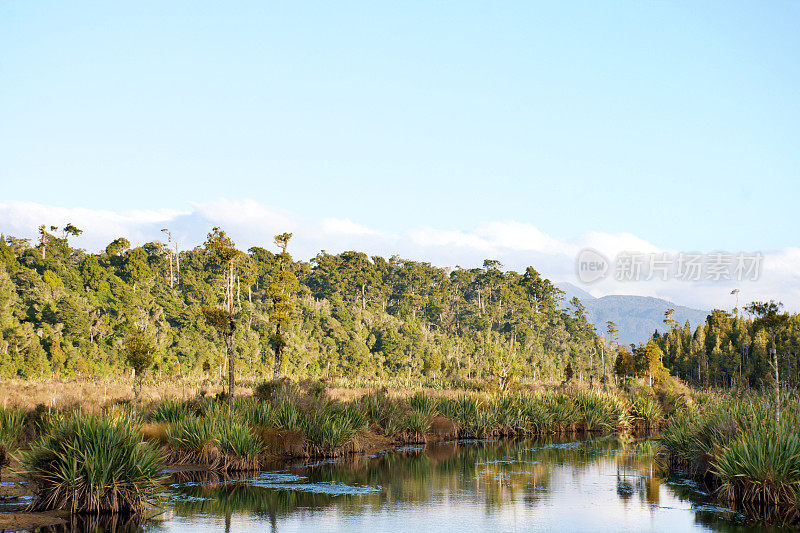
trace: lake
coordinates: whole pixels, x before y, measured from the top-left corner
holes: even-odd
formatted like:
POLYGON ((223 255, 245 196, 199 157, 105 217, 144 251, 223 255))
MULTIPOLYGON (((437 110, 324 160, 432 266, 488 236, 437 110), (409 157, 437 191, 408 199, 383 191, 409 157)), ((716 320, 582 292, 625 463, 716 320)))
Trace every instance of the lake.
MULTIPOLYGON (((581 440, 458 441, 422 446, 406 446, 390 452, 353 458, 280 464, 259 473, 223 478, 211 474, 183 473, 174 475, 168 492, 164 494, 163 510, 142 526, 145 531, 183 532, 196 531, 358 532, 445 531, 488 531, 493 533, 531 531, 748 531, 735 511, 719 505, 691 481, 683 479, 663 480, 656 465, 657 444, 652 440, 613 436, 581 440)), ((131 526, 121 523, 108 526, 123 531, 131 526)))

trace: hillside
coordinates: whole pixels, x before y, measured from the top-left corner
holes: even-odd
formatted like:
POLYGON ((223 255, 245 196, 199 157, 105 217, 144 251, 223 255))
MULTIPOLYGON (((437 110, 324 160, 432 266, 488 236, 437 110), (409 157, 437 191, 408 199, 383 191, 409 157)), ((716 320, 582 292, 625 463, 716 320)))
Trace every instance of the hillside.
POLYGON ((599 298, 595 298, 587 292, 569 283, 563 282, 555 285, 566 293, 565 306, 572 297, 578 297, 586 308, 587 318, 600 332, 605 333, 605 325, 607 321, 614 321, 619 329, 620 342, 625 344, 646 342, 656 330, 663 332, 667 329, 663 321, 665 311, 670 308, 674 309, 673 317, 682 327, 688 320, 693 331, 698 325, 703 324, 710 312, 677 305, 667 300, 651 297, 624 295, 610 295, 599 298))

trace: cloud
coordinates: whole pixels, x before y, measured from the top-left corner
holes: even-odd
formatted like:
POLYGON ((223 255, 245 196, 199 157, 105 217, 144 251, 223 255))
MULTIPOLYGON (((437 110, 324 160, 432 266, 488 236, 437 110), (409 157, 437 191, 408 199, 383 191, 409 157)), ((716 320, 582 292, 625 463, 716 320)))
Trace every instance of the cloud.
MULTIPOLYGON (((250 200, 220 200, 214 202, 189 204, 185 209, 142 210, 121 212, 48 206, 29 202, 0 203, 0 233, 35 239, 39 224, 63 226, 69 221, 85 231, 82 236, 70 240, 75 245, 93 251, 101 250, 116 237, 125 236, 135 244, 164 239, 161 228, 169 228, 183 250, 201 245, 210 229, 215 226, 222 227, 243 250, 255 246, 271 248, 274 235, 288 231, 295 234, 290 249, 295 257, 308 260, 322 250, 334 253, 352 249, 387 257, 393 255, 443 266, 461 266, 467 268, 481 266, 484 259, 498 259, 506 268, 521 271, 530 264, 550 279, 577 283, 575 259, 581 249, 590 246, 612 260, 621 252, 658 253, 676 251, 665 250, 631 233, 606 233, 591 231, 571 239, 556 238, 528 223, 512 220, 487 222, 470 229, 456 228, 412 227, 398 234, 388 234, 347 218, 306 219, 290 212, 250 200)), ((764 251, 762 275, 755 281, 688 282, 675 280, 619 281, 612 275, 598 283, 582 287, 596 296, 608 294, 632 294, 666 298, 678 304, 708 309, 715 307, 731 309, 736 301, 729 291, 740 288, 739 305, 758 299, 781 299, 790 310, 800 311, 800 248, 789 247, 781 250, 764 251)))
POLYGON ((372 235, 379 236, 380 232, 358 224, 348 219, 326 218, 322 222, 322 229, 327 233, 332 234, 353 235, 357 236, 372 235))

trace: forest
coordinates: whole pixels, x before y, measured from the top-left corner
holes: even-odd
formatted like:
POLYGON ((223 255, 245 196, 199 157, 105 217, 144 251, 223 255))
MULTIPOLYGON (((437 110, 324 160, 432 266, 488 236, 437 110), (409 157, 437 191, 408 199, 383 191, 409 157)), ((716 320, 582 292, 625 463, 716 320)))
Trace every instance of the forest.
POLYGON ((152 359, 147 366, 153 376, 188 376, 224 379, 231 355, 240 374, 253 377, 283 374, 315 378, 337 377, 465 380, 561 379, 600 380, 606 375, 651 377, 663 367, 672 375, 698 386, 774 385, 774 359, 782 382, 795 387, 800 353, 800 315, 780 314, 777 324, 764 328, 755 312, 714 310, 695 331, 666 315, 664 332, 655 332, 647 345, 619 346, 614 323, 594 326, 587 321, 583 305, 576 298, 565 305, 562 292, 530 266, 522 274, 506 270, 498 261, 486 259, 482 268, 443 268, 394 256, 388 259, 351 250, 335 255, 322 251, 308 262, 292 260, 289 251, 291 234, 277 236, 274 244, 240 251, 222 229, 214 228, 202 246, 180 251, 167 229, 164 240, 133 247, 124 236, 112 241, 101 253, 90 253, 69 244, 82 231, 71 224, 61 228, 40 226, 37 242, 6 235, 0 241, 0 376, 34 378, 119 375, 130 370, 124 345, 134 331, 143 334, 152 346, 152 359), (222 327, 212 311, 223 312, 231 328, 222 327), (769 351, 774 340, 775 358, 769 351))
POLYGON ((116 375, 127 371, 125 343, 133 332, 142 332, 153 346, 152 376, 224 376, 230 339, 238 373, 251 376, 269 375, 274 370, 276 346, 281 353, 278 371, 297 376, 313 377, 469 379, 562 378, 568 363, 575 376, 585 378, 602 365, 597 336, 577 299, 564 311, 562 293, 530 266, 522 274, 504 270, 499 262, 487 259, 481 269, 443 268, 394 256, 388 259, 353 251, 333 255, 322 251, 309 262, 291 260, 289 234, 276 237, 276 245, 239 250, 222 229, 214 228, 202 246, 180 251, 165 229, 165 242, 150 242, 133 248, 124 236, 112 241, 101 253, 90 253, 69 244, 82 231, 70 224, 63 228, 41 226, 37 242, 5 235, 0 240, 0 376, 34 378, 116 375), (223 311, 237 329, 229 336, 209 310, 223 311))

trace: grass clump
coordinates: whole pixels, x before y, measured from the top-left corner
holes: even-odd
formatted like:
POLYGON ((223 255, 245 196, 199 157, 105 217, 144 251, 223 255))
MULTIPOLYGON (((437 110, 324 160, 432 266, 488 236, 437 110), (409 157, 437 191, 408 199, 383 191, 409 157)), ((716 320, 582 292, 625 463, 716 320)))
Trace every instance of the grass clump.
POLYGON ((411 435, 421 438, 426 433, 430 430, 431 422, 429 415, 423 412, 413 410, 407 414, 402 423, 402 428, 411 435))
POLYGON ((738 503, 795 506, 800 498, 800 438, 796 432, 800 419, 800 401, 793 395, 782 400, 780 421, 774 420, 774 398, 769 395, 748 394, 740 397, 711 394, 699 399, 697 407, 679 411, 665 428, 661 441, 666 451, 668 469, 686 472, 717 487, 718 494, 725 500, 738 503))
POLYGON ((649 427, 658 425, 662 418, 662 409, 660 404, 654 397, 643 394, 637 394, 631 398, 632 408, 632 415, 637 419, 642 421, 649 427))
POLYGON ((7 449, 12 449, 18 445, 22 435, 26 420, 26 415, 24 411, 18 407, 14 409, 4 409, 0 410, 0 445, 7 449))
POLYGON ((164 477, 161 472, 163 461, 159 452, 150 444, 141 442, 138 429, 126 422, 77 413, 52 422, 48 432, 20 453, 22 467, 20 475, 35 486, 36 500, 33 507, 41 510, 64 509, 74 513, 144 513, 149 501, 159 488, 164 477))
POLYGON ((151 412, 149 416, 150 420, 154 422, 176 422, 187 417, 193 416, 194 414, 187 403, 176 400, 167 400, 158 404, 151 412))
POLYGON ((330 409, 321 409, 310 416, 306 419, 303 430, 309 442, 317 446, 327 449, 335 448, 343 445, 350 441, 357 431, 346 414, 330 409))

